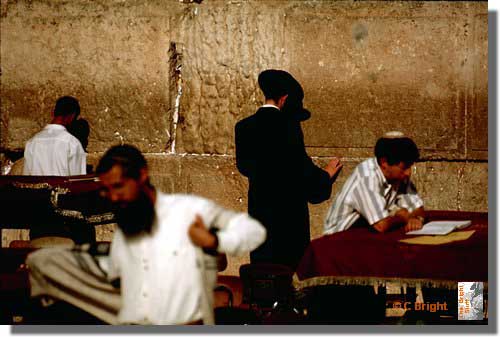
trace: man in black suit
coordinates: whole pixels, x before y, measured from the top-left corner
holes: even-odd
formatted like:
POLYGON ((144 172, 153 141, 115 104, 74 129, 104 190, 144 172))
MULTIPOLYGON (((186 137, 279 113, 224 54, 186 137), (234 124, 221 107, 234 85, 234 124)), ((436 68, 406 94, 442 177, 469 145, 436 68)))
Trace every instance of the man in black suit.
POLYGON ((337 158, 332 159, 324 169, 317 167, 306 153, 300 121, 308 118, 309 112, 302 107, 303 91, 299 83, 286 71, 270 69, 262 72, 258 79, 259 85, 265 96, 265 104, 259 108, 255 114, 238 122, 235 127, 236 159, 238 170, 249 179, 248 206, 248 213, 258 220, 266 227, 268 235, 266 241, 250 254, 252 263, 274 263, 287 265, 294 270, 310 241, 310 230, 308 202, 318 203, 329 199, 333 183, 342 166, 337 158))

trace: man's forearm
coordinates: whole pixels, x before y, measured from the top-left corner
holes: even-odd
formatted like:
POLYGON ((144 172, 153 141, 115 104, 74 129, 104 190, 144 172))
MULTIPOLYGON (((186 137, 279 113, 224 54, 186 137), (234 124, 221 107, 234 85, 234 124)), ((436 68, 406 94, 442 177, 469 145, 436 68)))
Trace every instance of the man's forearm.
POLYGON ((387 231, 395 227, 402 225, 406 225, 410 219, 416 219, 420 220, 423 225, 425 218, 425 211, 423 207, 415 209, 411 214, 404 208, 398 210, 393 216, 389 216, 381 220, 373 225, 374 229, 382 233, 387 231))
POLYGON ((411 213, 410 213, 409 217, 412 218, 417 218, 424 222, 425 218, 425 212, 424 207, 421 207, 416 209, 411 213))
POLYGON ((389 216, 379 221, 373 225, 374 229, 382 233, 387 231, 394 227, 406 224, 409 218, 409 212, 405 209, 404 208, 399 210, 394 214, 395 215, 389 216))

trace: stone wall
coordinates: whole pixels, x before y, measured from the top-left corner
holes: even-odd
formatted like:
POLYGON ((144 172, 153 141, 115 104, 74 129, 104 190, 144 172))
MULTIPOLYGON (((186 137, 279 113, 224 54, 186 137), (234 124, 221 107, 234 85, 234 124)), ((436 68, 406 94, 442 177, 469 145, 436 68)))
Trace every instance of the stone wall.
MULTIPOLYGON (((305 105, 313 114, 303 125, 307 150, 321 166, 332 156, 340 156, 345 166, 332 194, 332 199, 356 164, 370 155, 376 139, 387 130, 398 129, 411 136, 422 150, 423 160, 414 167, 414 178, 428 209, 488 211, 488 159, 488 37, 487 2, 381 2, 319 1, 215 1, 165 0, 27 1, 1 0, 1 54, 0 151, 22 149, 27 139, 49 121, 54 102, 60 95, 73 95, 80 100, 83 115, 91 124, 89 159, 93 164, 108 146, 122 142, 135 144, 147 154, 154 182, 165 191, 195 193, 211 198, 228 207, 245 211, 247 183, 234 166, 234 123, 256 111, 263 98, 256 83, 258 73, 267 68, 281 68, 289 71, 304 85, 305 105)), ((321 235, 322 220, 331 201, 311 207, 312 237, 321 235)), ((232 259, 226 274, 237 274, 238 265, 249 258, 232 259)), ((112 229, 98 229, 102 239, 109 239, 112 229)))

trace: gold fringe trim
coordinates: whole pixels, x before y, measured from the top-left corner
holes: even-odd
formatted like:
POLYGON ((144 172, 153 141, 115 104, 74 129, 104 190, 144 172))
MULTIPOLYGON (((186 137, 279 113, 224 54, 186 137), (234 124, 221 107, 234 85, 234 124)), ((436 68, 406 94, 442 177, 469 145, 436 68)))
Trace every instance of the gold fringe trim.
POLYGON ((109 212, 101 214, 93 215, 87 217, 83 215, 80 211, 64 209, 56 208, 55 212, 63 217, 81 221, 83 221, 89 224, 96 225, 108 223, 111 223, 115 221, 115 217, 113 213, 109 212))
POLYGON ((87 217, 86 221, 91 224, 96 224, 111 223, 115 221, 115 217, 113 213, 111 212, 107 212, 109 213, 98 214, 100 215, 94 215, 87 217))
MULTIPOLYGON (((458 281, 442 280, 431 279, 405 278, 375 277, 358 277, 336 276, 322 276, 314 277, 303 280, 299 280, 297 274, 294 274, 293 279, 293 284, 296 290, 301 290, 312 287, 331 285, 343 285, 376 286, 385 286, 387 282, 395 283, 399 283, 404 287, 418 287, 433 288, 458 289, 458 281)), ((486 290, 488 286, 487 282, 483 282, 486 290)), ((471 280, 465 280, 468 282, 471 280)))
POLYGON ((53 186, 47 183, 27 183, 13 182, 12 185, 17 188, 26 189, 51 189, 53 186))

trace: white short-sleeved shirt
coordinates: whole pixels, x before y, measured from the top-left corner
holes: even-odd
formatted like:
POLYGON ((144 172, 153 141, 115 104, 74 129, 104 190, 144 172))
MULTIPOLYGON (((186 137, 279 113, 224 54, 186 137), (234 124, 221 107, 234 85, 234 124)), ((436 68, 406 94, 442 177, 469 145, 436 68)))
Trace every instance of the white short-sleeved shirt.
MULTIPOLYGON (((199 197, 184 195, 169 195, 158 192, 155 206, 156 219, 151 233, 128 239, 118 227, 112 242, 110 255, 111 263, 108 275, 111 280, 117 277, 121 278, 122 303, 118 318, 119 324, 181 324, 202 319, 201 299, 205 281, 200 274, 200 260, 196 250, 188 235, 188 229, 198 213, 208 227, 212 221, 224 221, 226 226, 217 232, 219 242, 218 251, 236 255, 253 250, 265 240, 265 229, 261 224, 244 213, 236 213, 223 209, 210 201, 199 197)), ((209 289, 213 289, 216 279, 217 269, 214 265, 212 270, 204 270, 211 275, 205 282, 211 282, 209 289)))
POLYGON ((370 225, 372 225, 389 216, 391 211, 396 207, 405 208, 410 212, 418 208, 423 206, 423 202, 417 193, 416 189, 411 180, 399 186, 393 186, 387 182, 377 162, 376 158, 371 158, 364 161, 357 166, 352 174, 347 180, 328 212, 325 221, 323 234, 330 234, 348 229, 362 216, 370 225))
POLYGON ((68 132, 63 125, 55 124, 48 124, 43 130, 39 132, 27 142, 24 153, 25 163, 24 161, 23 175, 64 176, 81 175, 86 174, 86 154, 79 140, 68 132))

